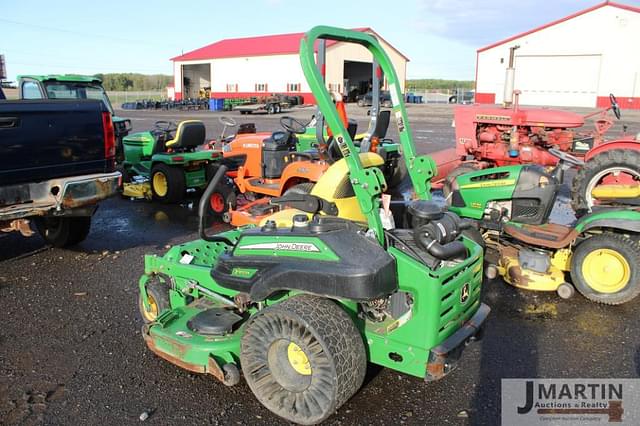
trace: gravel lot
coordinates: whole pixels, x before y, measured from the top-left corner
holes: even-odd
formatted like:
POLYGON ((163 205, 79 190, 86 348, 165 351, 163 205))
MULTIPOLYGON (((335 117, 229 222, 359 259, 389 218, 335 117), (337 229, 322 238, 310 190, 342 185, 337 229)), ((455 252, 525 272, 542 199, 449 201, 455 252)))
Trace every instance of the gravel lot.
MULTIPOLYGON (((229 389, 210 377, 191 374, 158 358, 147 350, 140 335, 141 320, 137 308, 137 281, 143 270, 144 253, 162 254, 169 245, 191 240, 196 237, 197 221, 193 200, 183 205, 168 206, 142 201, 131 201, 116 197, 101 204, 88 239, 76 248, 65 250, 47 248, 39 237, 25 238, 12 234, 0 234, 0 298, 2 302, 0 337, 0 424, 137 424, 141 413, 149 410, 148 424, 282 424, 257 402, 244 382, 229 389)), ((617 307, 598 306, 579 296, 566 302, 551 294, 520 291, 496 280, 485 282, 483 300, 493 308, 483 341, 468 347, 458 369, 442 381, 426 384, 418 379, 370 365, 364 387, 332 417, 326 424, 498 424, 500 412, 500 379, 514 377, 604 377, 631 378, 640 376, 639 300, 617 307)), ((427 153, 453 144, 452 107, 445 105, 409 105, 409 116, 420 153, 427 153)), ((135 132, 150 127, 155 120, 204 119, 210 139, 217 136, 222 128, 217 119, 222 113, 202 112, 121 111, 123 117, 131 117, 135 132)), ((242 116, 232 113, 238 122, 254 121, 259 129, 278 129, 278 116, 242 116)), ((622 111, 630 132, 640 132, 640 112, 622 111)), ((358 119, 361 127, 366 125, 366 110, 349 106, 350 116, 358 119)), ((313 108, 292 111, 295 117, 310 118, 313 108)), ((621 132, 619 122, 610 134, 621 132)), ((392 128, 388 136, 397 136, 392 128)))

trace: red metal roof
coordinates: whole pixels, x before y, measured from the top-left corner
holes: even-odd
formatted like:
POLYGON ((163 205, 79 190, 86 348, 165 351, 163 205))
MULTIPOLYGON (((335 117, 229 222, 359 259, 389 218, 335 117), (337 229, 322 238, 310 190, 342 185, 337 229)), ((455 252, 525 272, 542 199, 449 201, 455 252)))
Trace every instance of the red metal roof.
MULTIPOLYGON (((290 33, 285 34, 229 39, 225 39, 175 57, 171 58, 172 61, 182 61, 212 59, 234 57, 257 56, 298 53, 301 39, 305 33, 290 33)), ((354 31, 367 32, 371 32, 380 39, 383 39, 370 28, 355 28, 354 31)), ((327 41, 327 47, 337 43, 334 41, 327 41)), ((408 60, 399 50, 398 53, 408 60)))
POLYGON ((481 52, 492 48, 519 38, 544 29, 553 26, 582 15, 601 8, 605 6, 610 6, 639 13, 640 13, 640 8, 633 6, 613 2, 609 1, 605 1, 589 8, 580 11, 563 18, 551 22, 533 29, 510 37, 481 48, 476 51, 481 52))

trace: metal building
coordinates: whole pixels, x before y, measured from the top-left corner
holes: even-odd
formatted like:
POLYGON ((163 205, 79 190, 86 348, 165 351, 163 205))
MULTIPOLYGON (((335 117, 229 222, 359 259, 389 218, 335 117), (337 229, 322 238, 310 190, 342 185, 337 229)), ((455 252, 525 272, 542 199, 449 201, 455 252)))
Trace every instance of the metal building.
MULTIPOLYGON (((285 34, 222 40, 173 58, 174 74, 173 90, 175 99, 197 98, 206 93, 213 98, 232 98, 254 96, 261 96, 273 93, 302 96, 306 104, 314 101, 300 66, 298 52, 302 33, 285 34)), ((354 44, 328 41, 327 45, 326 58, 326 78, 329 89, 347 95, 366 93, 370 88, 372 55, 364 48, 354 44)), ((391 59, 404 89, 408 58, 387 42, 370 28, 360 28, 359 31, 371 33, 377 37, 391 59)))
POLYGON ((622 108, 640 109, 640 57, 637 53, 640 40, 640 8, 607 1, 561 19, 481 48, 477 52, 476 77, 476 103, 504 103, 505 72, 509 64, 510 48, 518 47, 514 52, 514 63, 515 73, 514 88, 521 91, 520 104, 532 105, 595 107, 609 106, 609 93, 615 94, 622 108))

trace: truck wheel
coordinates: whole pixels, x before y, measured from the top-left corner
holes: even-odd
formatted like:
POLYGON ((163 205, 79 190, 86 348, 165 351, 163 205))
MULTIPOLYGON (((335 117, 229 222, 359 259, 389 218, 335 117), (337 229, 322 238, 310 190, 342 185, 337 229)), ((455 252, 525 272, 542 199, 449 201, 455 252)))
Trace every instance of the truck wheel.
POLYGON ((591 237, 577 245, 571 259, 571 275, 574 285, 581 294, 590 300, 603 304, 614 305, 625 303, 635 298, 640 292, 640 244, 622 235, 608 232, 591 237))
POLYGON ((290 422, 307 425, 319 423, 331 415, 359 389, 364 379, 367 361, 363 340, 351 317, 334 302, 328 299, 307 295, 299 295, 267 308, 254 315, 248 322, 241 343, 240 361, 247 383, 259 401, 274 413, 290 422))
POLYGON ((151 180, 151 187, 154 198, 164 203, 175 203, 181 201, 184 197, 186 189, 185 175, 182 169, 160 163, 152 167, 151 180))
POLYGON ((574 178, 572 184, 572 206, 577 215, 581 216, 589 212, 597 201, 591 194, 592 190, 598 185, 604 182, 612 184, 618 183, 623 184, 640 184, 640 151, 616 149, 603 152, 597 155, 585 163, 583 167, 579 169, 574 178))
POLYGON ((270 114, 274 114, 275 110, 275 108, 274 104, 269 104, 267 108, 267 113, 270 114))
POLYGON ((453 185, 457 177, 465 174, 477 171, 477 169, 471 165, 467 164, 458 167, 453 170, 447 175, 443 184, 443 194, 448 205, 451 203, 450 195, 453 191, 453 185))
POLYGON ((90 231, 91 223, 91 216, 76 216, 78 217, 42 218, 37 218, 35 221, 37 229, 45 241, 55 247, 59 248, 71 246, 75 245, 86 239, 90 231))
POLYGON ((149 309, 146 309, 143 302, 143 297, 142 293, 139 293, 138 303, 140 312, 143 320, 146 324, 155 321, 158 316, 164 311, 170 309, 169 291, 168 286, 156 279, 157 280, 149 281, 146 285, 147 296, 147 301, 149 305, 149 309))
POLYGON ((278 114, 281 112, 281 106, 278 104, 277 104, 273 107, 275 107, 275 113, 278 114))

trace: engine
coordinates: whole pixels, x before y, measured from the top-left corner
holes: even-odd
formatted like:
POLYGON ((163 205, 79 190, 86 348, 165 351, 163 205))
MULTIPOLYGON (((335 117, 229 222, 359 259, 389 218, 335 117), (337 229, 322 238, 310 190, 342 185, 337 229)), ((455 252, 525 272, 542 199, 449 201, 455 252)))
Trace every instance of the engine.
POLYGON ((572 147, 574 140, 574 131, 560 128, 550 128, 526 126, 518 126, 484 123, 478 123, 476 137, 476 141, 468 140, 464 143, 467 153, 479 160, 488 160, 493 162, 498 166, 527 163, 533 163, 545 166, 553 166, 557 164, 557 158, 547 152, 549 148, 557 148, 563 151, 569 151, 572 147))

